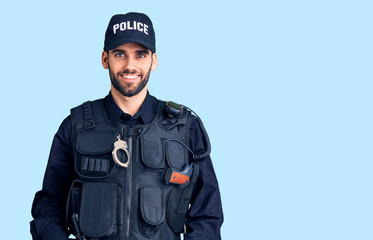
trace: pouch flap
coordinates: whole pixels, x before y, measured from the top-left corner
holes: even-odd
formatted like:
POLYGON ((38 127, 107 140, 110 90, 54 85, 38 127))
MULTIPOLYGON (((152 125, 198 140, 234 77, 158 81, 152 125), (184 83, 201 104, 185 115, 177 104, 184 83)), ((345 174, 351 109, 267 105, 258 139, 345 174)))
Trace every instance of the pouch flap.
POLYGON ((109 153, 113 148, 113 144, 116 140, 117 132, 115 131, 110 131, 108 132, 80 132, 77 137, 76 144, 76 148, 79 153, 84 154, 92 154, 90 155, 97 154, 102 154, 109 153))
POLYGON ((142 159, 145 165, 152 168, 160 168, 164 160, 164 154, 162 140, 159 138, 153 138, 143 137, 141 138, 140 139, 141 149, 141 153, 142 159))
POLYGON ((163 189, 159 188, 141 188, 140 191, 140 204, 141 212, 142 216, 146 223, 150 224, 151 225, 157 225, 161 224, 164 220, 165 211, 164 208, 164 193, 163 189))
POLYGON ((187 162, 186 158, 185 147, 180 143, 176 141, 168 141, 166 145, 166 156, 167 162, 170 167, 174 169, 180 170, 183 169, 183 168, 187 162))
POLYGON ((93 182, 91 183, 84 183, 82 190, 81 202, 80 217, 80 223, 79 221, 81 232, 85 235, 91 237, 96 237, 109 236, 116 233, 116 213, 115 209, 117 208, 116 202, 117 198, 117 188, 116 183, 97 183, 93 182))

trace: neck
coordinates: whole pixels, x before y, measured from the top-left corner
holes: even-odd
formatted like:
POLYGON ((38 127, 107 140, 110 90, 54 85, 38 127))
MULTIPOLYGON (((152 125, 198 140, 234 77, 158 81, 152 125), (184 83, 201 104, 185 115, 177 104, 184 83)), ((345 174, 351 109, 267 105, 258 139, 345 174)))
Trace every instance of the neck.
POLYGON ((123 112, 130 114, 132 116, 136 114, 144 101, 147 94, 147 86, 145 86, 143 90, 141 92, 134 96, 130 97, 124 96, 119 92, 112 86, 111 87, 111 93, 115 102, 123 112))

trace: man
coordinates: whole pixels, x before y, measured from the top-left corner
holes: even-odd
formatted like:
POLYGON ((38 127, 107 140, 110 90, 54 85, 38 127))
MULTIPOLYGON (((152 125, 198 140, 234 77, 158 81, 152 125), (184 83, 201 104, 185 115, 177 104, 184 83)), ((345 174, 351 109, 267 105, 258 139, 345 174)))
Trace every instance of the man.
POLYGON ((199 118, 186 107, 170 102, 159 101, 148 93, 147 85, 151 71, 156 70, 158 64, 155 43, 155 34, 151 20, 143 13, 128 13, 124 15, 115 15, 111 18, 105 36, 104 50, 102 54, 102 66, 110 71, 111 87, 110 93, 103 99, 85 103, 71 110, 71 114, 62 123, 54 138, 44 178, 42 190, 36 193, 32 208, 31 232, 33 239, 52 240, 66 240, 71 233, 79 239, 156 239, 161 240, 180 239, 180 234, 185 233, 185 239, 220 239, 220 228, 223 221, 223 215, 218 185, 209 155, 210 147, 206 132, 199 118))

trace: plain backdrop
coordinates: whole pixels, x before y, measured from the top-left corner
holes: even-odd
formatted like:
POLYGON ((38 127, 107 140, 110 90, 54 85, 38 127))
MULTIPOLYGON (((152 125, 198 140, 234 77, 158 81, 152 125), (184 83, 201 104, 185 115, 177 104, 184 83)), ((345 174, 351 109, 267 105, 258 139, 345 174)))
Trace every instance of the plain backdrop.
POLYGON ((0 216, 1 239, 32 239, 29 233, 30 211, 35 192, 40 190, 53 136, 71 108, 85 101, 103 97, 109 92, 110 84, 108 74, 101 66, 101 55, 106 27, 112 14, 134 11, 144 12, 152 19, 156 32, 159 67, 150 75, 149 92, 162 100, 171 100, 187 105, 200 115, 211 139, 213 163, 220 185, 225 217, 222 233, 223 239, 288 240, 373 239, 372 150, 372 55, 372 2, 355 0, 263 1, 203 1, 199 0, 177 1, 19 1, 0 2, 1 59, 0 86, 1 179, 0 216))

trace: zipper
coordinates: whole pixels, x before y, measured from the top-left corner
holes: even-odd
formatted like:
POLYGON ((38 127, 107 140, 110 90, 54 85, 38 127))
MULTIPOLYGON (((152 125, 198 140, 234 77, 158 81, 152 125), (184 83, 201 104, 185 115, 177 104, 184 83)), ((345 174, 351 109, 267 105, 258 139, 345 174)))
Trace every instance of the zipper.
MULTIPOLYGON (((125 205, 125 209, 124 207, 125 213, 124 212, 125 219, 125 237, 129 239, 130 232, 131 214, 131 210, 132 200, 131 202, 132 196, 132 181, 133 165, 131 160, 127 168, 126 184, 126 188, 125 195, 126 193, 125 205)), ((132 159, 132 137, 128 137, 128 142, 129 148, 128 146, 129 151, 129 155, 132 159)))

